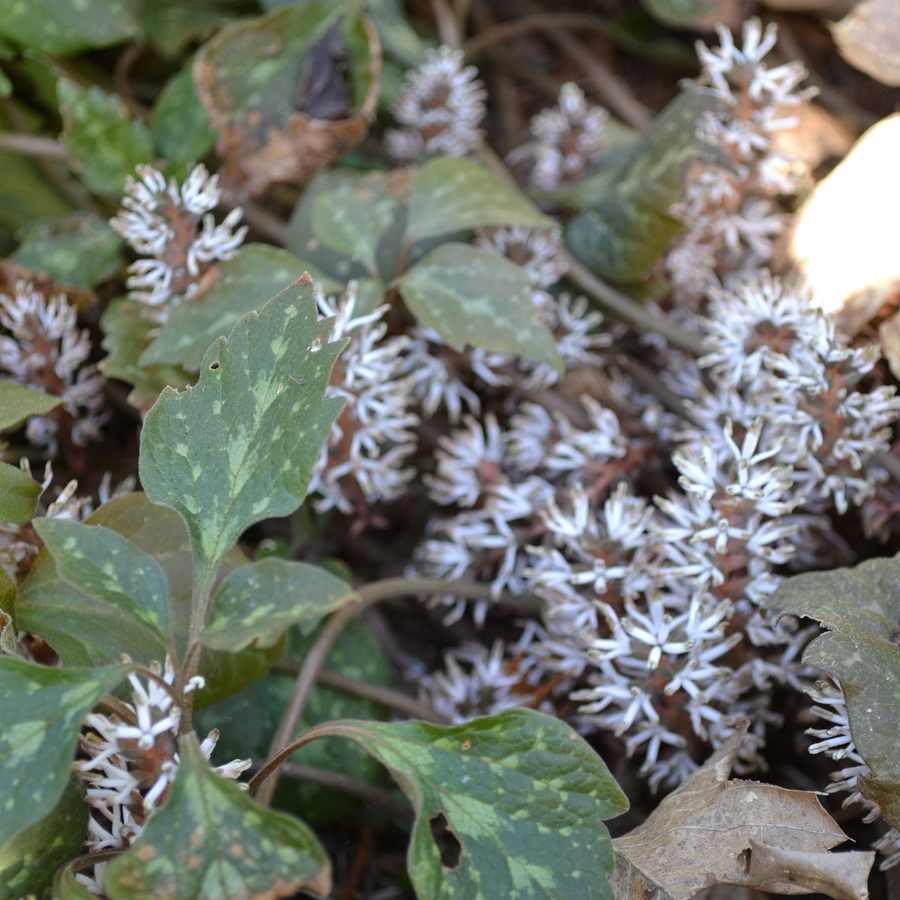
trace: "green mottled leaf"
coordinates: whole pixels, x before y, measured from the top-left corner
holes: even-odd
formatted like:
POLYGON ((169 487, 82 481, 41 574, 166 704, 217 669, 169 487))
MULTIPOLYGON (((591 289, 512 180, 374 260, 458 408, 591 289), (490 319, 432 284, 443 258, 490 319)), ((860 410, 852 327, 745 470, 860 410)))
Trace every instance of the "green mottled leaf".
POLYGON ((211 287, 175 309, 140 358, 140 366, 171 364, 194 370, 199 368, 205 353, 217 338, 228 335, 240 319, 249 312, 260 310, 266 302, 308 272, 318 287, 330 291, 341 287, 324 278, 313 265, 285 250, 262 244, 250 244, 243 247, 237 258, 221 263, 220 275, 211 287))
POLYGON ((0 708, 3 712, 3 726, 0 730, 0 846, 4 846, 11 840, 51 813, 59 801, 70 778, 71 768, 82 719, 108 691, 113 690, 129 671, 122 665, 99 669, 63 669, 46 667, 9 656, 0 656, 0 708))
POLYGON ((18 643, 17 639, 18 629, 16 614, 16 585, 4 569, 0 566, 0 653, 18 653, 18 643))
POLYGON ((214 598, 211 616, 201 635, 202 644, 213 649, 236 651, 255 641, 264 646, 272 644, 291 625, 305 623, 311 627, 328 613, 350 601, 355 595, 349 584, 316 565, 270 558, 237 569, 223 582, 214 598))
POLYGON ((62 401, 60 397, 29 388, 9 381, 0 380, 0 432, 13 430, 22 424, 32 415, 43 415, 58 406, 62 401))
POLYGON ((113 301, 107 308, 101 319, 101 326, 105 334, 101 345, 108 355, 100 362, 100 368, 108 377, 123 380, 134 387, 128 401, 143 410, 149 409, 165 386, 171 386, 181 389, 195 378, 183 368, 171 365, 140 365, 138 361, 143 351, 147 348, 159 326, 148 320, 145 315, 146 308, 136 301, 126 298, 113 301))
POLYGON ((165 635, 168 630, 168 590, 164 572, 155 560, 129 541, 110 529, 102 526, 84 524, 60 518, 35 519, 34 526, 56 562, 57 571, 64 581, 76 588, 107 603, 165 635))
MULTIPOLYGON (((50 552, 42 551, 19 590, 16 608, 20 627, 38 635, 48 642, 68 665, 102 665, 117 661, 123 652, 142 665, 164 660, 167 648, 157 630, 122 612, 117 606, 79 590, 61 578, 50 552)), ((174 511, 151 503, 144 493, 135 493, 111 499, 87 519, 86 524, 105 526, 154 559, 165 574, 169 597, 167 613, 172 642, 181 658, 186 651, 194 565, 189 536, 181 517, 174 511)), ((279 643, 263 650, 250 648, 232 654, 203 649, 199 672, 207 679, 207 687, 196 692, 195 707, 212 703, 265 676, 281 652, 279 643)), ((216 578, 221 579, 248 561, 237 549, 228 554, 216 578)))
POLYGON ((47 183, 47 179, 32 160, 18 154, 0 152, 0 226, 14 231, 36 221, 65 216, 72 211, 72 206, 54 187, 47 183))
POLYGON ((246 11, 239 0, 144 0, 141 6, 140 16, 141 34, 161 56, 173 59, 180 56, 189 45, 203 42, 215 34, 221 27, 237 17, 240 13, 246 11))
POLYGON ((62 797, 50 814, 0 848, 0 900, 21 900, 31 895, 39 899, 47 896, 57 869, 82 851, 87 830, 89 807, 84 801, 84 787, 71 777, 62 797))
POLYGON ((432 328, 452 347, 460 353, 468 343, 488 350, 510 352, 546 362, 558 369, 562 367, 552 334, 540 320, 531 297, 533 288, 523 268, 496 254, 467 244, 447 243, 439 246, 404 274, 397 283, 403 300, 419 321, 432 328))
MULTIPOLYGON (((388 172, 361 172, 343 169, 338 169, 317 174, 309 183, 291 217, 286 238, 286 245, 296 253, 309 259, 323 271, 342 283, 367 277, 367 269, 361 260, 353 261, 351 253, 330 246, 317 231, 318 210, 335 204, 339 206, 346 200, 370 200, 380 205, 382 213, 392 208, 397 216, 389 225, 382 214, 382 222, 385 226, 375 243, 375 257, 378 273, 383 280, 391 280, 396 274, 397 262, 406 226, 406 211, 412 182, 417 175, 414 169, 399 169, 388 172)), ((406 258, 410 262, 422 255, 416 247, 406 258)))
POLYGON ((123 240, 104 220, 93 214, 74 213, 67 217, 47 222, 37 222, 24 229, 21 243, 12 258, 22 266, 49 274, 60 284, 88 288, 113 276, 119 267, 123 240))
POLYGON ((133 174, 137 164, 153 162, 154 157, 153 140, 146 126, 140 121, 132 118, 119 98, 94 86, 87 90, 65 77, 61 77, 56 85, 64 127, 63 138, 85 185, 94 193, 119 197, 123 192, 126 176, 133 174))
POLYGON ((208 117, 194 91, 190 62, 169 80, 153 107, 150 119, 150 130, 160 153, 173 162, 191 163, 202 159, 213 147, 217 134, 210 124, 208 117))
POLYGON ((672 28, 688 29, 702 32, 711 31, 718 22, 735 27, 741 22, 743 17, 741 8, 737 0, 641 0, 642 6, 658 21, 672 28))
POLYGON ((872 777, 859 779, 863 792, 878 803, 885 818, 896 827, 900 827, 900 763, 896 750, 900 739, 900 649, 890 639, 900 628, 900 556, 888 559, 871 559, 853 568, 804 573, 784 580, 765 605, 771 609, 817 619, 828 631, 813 641, 804 654, 804 662, 825 669, 839 679, 846 699, 851 735, 858 751, 872 771, 872 777))
POLYGON ((362 264, 371 275, 379 275, 377 253, 379 245, 386 234, 406 214, 405 201, 399 190, 391 193, 391 186, 399 181, 402 188, 409 184, 401 171, 400 179, 392 174, 373 172, 360 176, 356 184, 345 182, 346 190, 320 194, 315 199, 313 226, 315 235, 327 246, 362 264))
POLYGON ((420 723, 392 724, 346 721, 323 725, 317 732, 353 738, 387 766, 415 807, 416 816, 407 858, 408 870, 419 899, 493 897, 543 898, 554 897, 614 900, 608 877, 614 869, 612 844, 603 820, 624 812, 629 804, 599 756, 563 721, 526 709, 513 709, 458 726, 442 727, 420 723), (457 841, 444 861, 432 832, 443 826, 457 841))
POLYGON ((34 513, 37 500, 41 492, 41 486, 22 470, 5 462, 0 462, 0 522, 8 522, 18 524, 23 524, 31 519, 34 513))
POLYGON ((441 157, 427 163, 420 171, 412 187, 406 238, 408 244, 422 239, 480 227, 497 226, 556 227, 556 223, 544 214, 516 187, 501 179, 479 163, 470 160, 450 157, 441 157))
POLYGON ((141 437, 140 476, 149 499, 176 510, 184 518, 190 534, 200 583, 208 585, 219 561, 247 527, 265 518, 290 515, 304 499, 312 467, 344 401, 323 396, 342 342, 327 343, 332 323, 318 323, 312 280, 303 277, 256 312, 248 313, 235 327, 227 341, 223 337, 205 353, 197 385, 181 394, 167 387, 145 419, 141 437))
POLYGON ((68 55, 95 48, 122 42, 136 35, 137 27, 133 0, 27 0, 0 0, 0 33, 26 48, 50 54, 68 55))
MULTIPOLYGON (((212 758, 214 764, 223 764, 234 758, 265 758, 295 684, 295 675, 273 670, 265 678, 234 695, 201 711, 192 721, 199 735, 217 727, 221 733, 212 758)), ((390 666, 373 633, 360 620, 352 620, 339 636, 328 655, 323 668, 374 685, 391 686, 390 666)), ((302 810, 305 820, 315 824, 331 822, 359 813, 362 802, 341 792, 307 781, 281 778, 273 800, 273 807, 285 810, 302 810)), ((288 759, 290 763, 330 769, 373 784, 384 781, 384 768, 359 745, 336 737, 325 737, 301 748, 288 759)), ((369 701, 320 684, 313 688, 294 734, 321 723, 345 718, 386 720, 390 710, 369 701)), ((284 658, 301 664, 319 632, 300 636, 298 628, 291 628, 286 635, 284 658)))
POLYGON ((189 733, 180 742, 181 766, 166 803, 150 821, 130 850, 110 862, 104 876, 104 891, 111 900, 157 900, 162 897, 218 900, 222 898, 287 897, 304 887, 322 895, 330 891, 330 865, 326 854, 313 833, 297 819, 260 807, 234 783, 215 774, 200 752, 196 737, 189 733))
POLYGON ((670 215, 670 207, 682 198, 685 173, 691 163, 729 165, 722 150, 698 135, 697 122, 704 113, 713 111, 718 102, 711 92, 685 90, 655 119, 650 129, 634 144, 611 155, 594 176, 584 180, 572 192, 574 201, 586 204, 588 208, 571 219, 565 230, 565 242, 574 255, 604 278, 619 284, 637 282, 651 268, 670 240, 684 227, 684 223, 670 215))

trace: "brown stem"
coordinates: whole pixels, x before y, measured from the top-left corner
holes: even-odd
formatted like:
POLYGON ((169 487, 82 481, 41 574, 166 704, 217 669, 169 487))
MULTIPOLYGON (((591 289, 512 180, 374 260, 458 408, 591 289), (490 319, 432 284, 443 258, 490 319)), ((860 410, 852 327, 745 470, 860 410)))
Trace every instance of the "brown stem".
MULTIPOLYGON (((553 27, 546 29, 548 38, 577 62, 605 104, 625 122, 640 130, 647 130, 653 119, 653 113, 632 92, 625 80, 609 70, 594 54, 590 53, 570 31, 564 28, 553 27)), ((530 13, 541 13, 540 6, 533 0, 524 0, 523 4, 530 13)))
POLYGON ((447 0, 431 0, 431 6, 436 22, 441 43, 449 47, 453 50, 458 50, 461 44, 459 28, 455 17, 448 4, 447 0))
MULTIPOLYGON (((385 809, 391 816, 406 821, 412 821, 413 812, 409 805, 398 799, 386 791, 345 774, 318 767, 284 762, 282 766, 282 774, 289 779, 307 781, 357 797, 367 803, 373 803, 385 809)), ((264 765, 263 760, 253 760, 252 770, 261 771, 264 765)))
POLYGON ((292 746, 291 737, 295 732, 320 671, 334 642, 348 622, 370 605, 391 597, 429 593, 441 593, 456 594, 470 599, 509 604, 531 612, 538 612, 542 606, 536 597, 517 597, 505 591, 497 597, 493 596, 490 586, 424 578, 411 579, 398 577, 373 582, 359 589, 357 593, 358 599, 339 610, 330 617, 320 632, 299 670, 292 694, 285 709, 269 750, 270 761, 264 770, 266 774, 258 780, 260 784, 274 771, 273 777, 259 790, 257 799, 264 807, 270 804, 278 779, 278 759, 287 758, 283 755, 286 747, 292 746))
MULTIPOLYGON (((447 720, 429 706, 399 691, 379 685, 375 685, 328 670, 323 668, 318 674, 317 683, 343 692, 355 696, 375 702, 415 718, 437 724, 447 724, 447 720)), ((301 663, 291 659, 282 659, 274 665, 275 670, 297 675, 301 668, 301 663)))
POLYGON ((22 134, 0 131, 0 150, 9 151, 23 155, 43 159, 67 159, 69 154, 65 144, 55 139, 28 134, 22 134))
POLYGON ((462 48, 467 58, 472 58, 487 47, 516 38, 534 31, 545 31, 551 28, 563 28, 596 30, 608 35, 611 29, 600 17, 582 13, 537 13, 492 25, 484 29, 465 43, 462 48))
POLYGON ((672 344, 696 356, 704 355, 704 347, 700 337, 681 328, 662 317, 648 311, 598 278, 568 252, 563 250, 563 255, 568 266, 567 277, 589 296, 606 308, 625 320, 660 334, 672 344))

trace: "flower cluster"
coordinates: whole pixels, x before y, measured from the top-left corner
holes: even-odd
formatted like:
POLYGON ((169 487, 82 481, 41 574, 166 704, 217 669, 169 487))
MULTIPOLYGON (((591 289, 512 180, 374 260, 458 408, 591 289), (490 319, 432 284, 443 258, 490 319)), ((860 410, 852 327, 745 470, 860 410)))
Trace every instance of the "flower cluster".
POLYGON ((573 83, 568 82, 561 87, 557 105, 538 114, 532 119, 530 127, 531 139, 512 153, 509 160, 513 166, 523 164, 529 166, 528 179, 532 187, 549 191, 580 179, 592 164, 598 161, 608 148, 609 139, 604 130, 609 114, 600 106, 589 106, 581 89, 573 83))
MULTIPOLYGON (((582 729, 609 729, 623 738, 627 752, 643 756, 642 769, 653 785, 680 781, 732 731, 737 717, 748 716, 754 725, 740 765, 759 766, 765 726, 779 718, 768 706, 773 683, 801 689, 807 673, 798 658, 812 631, 789 617, 776 622, 760 605, 777 587, 780 567, 813 564, 840 544, 824 513, 830 500, 840 513, 869 497, 882 474, 870 459, 888 446, 889 427, 900 415, 900 400, 889 387, 862 388, 879 355, 870 348, 854 350, 806 296, 767 279, 713 291, 703 326, 709 351, 696 365, 675 351, 664 352, 670 388, 685 400, 687 421, 647 405, 639 416, 620 399, 615 410, 583 396, 581 417, 523 400, 501 419, 495 410, 465 417, 464 426, 440 441, 435 474, 425 479, 434 501, 461 509, 454 517, 433 519, 415 560, 419 571, 440 577, 489 582, 495 591, 534 592, 546 602, 542 617, 517 648, 532 691, 551 684, 556 703, 577 702, 582 729), (679 474, 677 490, 651 500, 634 493, 628 482, 651 460, 661 441, 679 474)), ((452 618, 463 614, 465 603, 447 596, 452 618)), ((475 606, 475 621, 483 620, 486 606, 475 606)), ((632 383, 621 394, 641 396, 632 383)))
POLYGON ((122 202, 124 208, 110 223, 135 251, 145 257, 132 263, 127 284, 132 296, 149 306, 154 322, 164 322, 174 307, 197 292, 203 276, 214 261, 231 259, 236 255, 247 231, 247 225, 235 230, 242 216, 240 208, 233 209, 218 226, 211 212, 219 203, 218 175, 210 176, 203 164, 195 165, 180 188, 174 177, 168 180, 151 165, 138 165, 139 180, 129 176, 126 182, 126 196, 122 202))
POLYGON ((376 501, 393 499, 401 495, 415 470, 403 467, 405 460, 416 450, 416 436, 412 430, 420 421, 410 408, 414 402, 414 380, 406 371, 405 352, 410 342, 409 336, 386 337, 387 327, 381 320, 388 309, 386 305, 356 317, 356 283, 351 282, 345 295, 339 301, 319 297, 321 315, 336 317, 331 341, 349 337, 349 342, 336 364, 326 396, 345 398, 346 406, 335 422, 313 470, 309 492, 318 494, 316 508, 322 511, 335 507, 343 513, 364 516, 369 505, 376 501))
POLYGON ((482 645, 475 644, 451 650, 444 655, 445 671, 425 676, 417 671, 408 672, 408 680, 415 680, 419 686, 419 699, 452 724, 459 724, 477 716, 492 715, 515 706, 531 705, 535 697, 523 687, 523 675, 516 662, 508 659, 503 642, 497 640, 490 651, 482 645))
POLYGON ((802 64, 795 62, 769 69, 762 60, 776 43, 777 27, 771 23, 763 33, 760 19, 753 18, 744 23, 742 48, 736 46, 728 29, 718 26, 721 46, 711 50, 698 41, 697 50, 703 69, 697 85, 715 95, 718 110, 703 117, 700 133, 726 153, 728 168, 694 166, 684 198, 671 212, 688 226, 669 251, 665 264, 677 300, 698 300, 707 288, 731 277, 741 281, 756 276, 771 256, 772 239, 782 231, 784 220, 771 197, 796 193, 806 176, 796 161, 773 149, 771 134, 795 126, 796 119, 785 115, 785 109, 802 105, 815 93, 815 89, 795 90, 807 74, 802 64))
POLYGON ((106 420, 103 390, 105 380, 94 365, 86 364, 92 350, 88 331, 77 327, 77 312, 64 295, 47 297, 30 284, 18 282, 13 296, 0 294, 0 324, 9 334, 0 334, 0 368, 10 380, 58 396, 65 402, 47 415, 30 417, 25 434, 32 444, 46 447, 50 456, 56 456, 60 445, 81 447, 101 437, 101 426, 106 420))
MULTIPOLYGON (((86 715, 80 745, 86 759, 75 761, 73 769, 87 784, 86 802, 94 809, 88 823, 87 849, 92 853, 113 849, 127 849, 141 834, 148 818, 165 798, 177 775, 180 761, 176 750, 181 711, 176 703, 173 689, 174 671, 167 659, 165 668, 154 662, 148 673, 133 673, 127 677, 133 689, 131 703, 124 703, 123 716, 93 713, 86 715)), ((105 862, 99 862, 90 871, 77 874, 75 879, 91 892, 100 895, 105 862)), ((224 777, 235 779, 250 766, 250 760, 235 760, 214 770, 224 777)), ((213 730, 201 744, 201 751, 208 760, 218 739, 218 732, 213 730)), ((186 694, 203 685, 203 679, 198 675, 188 684, 186 694)))
POLYGON ((389 130, 386 135, 386 146, 395 159, 415 161, 430 155, 465 156, 479 148, 484 136, 479 126, 485 114, 485 93, 474 66, 463 66, 463 52, 442 46, 435 50, 429 50, 426 62, 407 74, 407 80, 393 110, 394 118, 405 127, 401 130, 389 130))

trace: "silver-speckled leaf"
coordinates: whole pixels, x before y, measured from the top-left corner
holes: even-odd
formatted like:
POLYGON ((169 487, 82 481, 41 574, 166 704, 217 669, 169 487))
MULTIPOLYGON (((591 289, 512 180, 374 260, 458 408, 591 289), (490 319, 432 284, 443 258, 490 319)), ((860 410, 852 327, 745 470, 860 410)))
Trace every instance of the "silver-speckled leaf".
POLYGON ((188 733, 180 742, 181 765, 166 804, 150 819, 141 836, 126 853, 110 862, 104 876, 104 891, 111 900, 158 900, 162 898, 190 898, 194 900, 260 900, 291 896, 303 887, 325 896, 330 891, 330 865, 327 856, 314 834, 298 819, 260 807, 234 783, 214 773, 200 751, 196 736, 188 733))
POLYGON ((307 272, 319 288, 330 294, 344 286, 324 277, 315 266, 285 250, 262 244, 247 244, 236 258, 218 264, 217 279, 204 290, 176 308, 141 355, 139 361, 140 366, 165 365, 178 365, 194 372, 198 369, 207 350, 217 338, 228 335, 240 319, 249 312, 259 310, 273 297, 307 272))
POLYGON ((532 299, 533 286, 522 268, 501 256, 471 245, 451 242, 439 246, 406 272, 397 283, 403 300, 419 321, 437 331, 448 344, 460 353, 469 344, 493 351, 508 352, 545 362, 559 369, 562 365, 551 332, 540 320, 532 299))
POLYGON ((0 0, 0 34, 31 50, 44 53, 64 56, 90 49, 123 42, 137 34, 136 5, 133 0, 18 0, 0 0))
POLYGON ((228 339, 221 338, 204 355, 198 384, 181 392, 166 388, 148 414, 141 433, 140 478, 150 500, 176 510, 186 522, 190 534, 199 578, 208 584, 219 561, 248 526, 265 518, 289 515, 303 502, 314 462, 344 401, 323 396, 342 342, 328 343, 331 322, 318 322, 313 282, 304 276, 265 305, 260 312, 250 312, 239 321, 228 339))
POLYGON ((81 852, 86 834, 90 809, 84 801, 84 783, 72 777, 59 802, 50 814, 0 848, 0 900, 20 900, 27 897, 44 897, 50 887, 57 869, 81 852))
POLYGON ((214 598, 210 618, 201 635, 202 644, 213 649, 237 651, 256 641, 265 646, 274 642, 291 625, 305 623, 312 628, 322 617, 354 598, 354 592, 348 583, 318 566, 271 557, 236 570, 224 581, 214 598))
POLYGON ((63 580, 82 591, 109 603, 165 636, 168 631, 168 588, 164 572, 155 560, 125 538, 106 527, 84 524, 59 518, 43 518, 35 521, 34 526, 55 560, 58 571, 63 580))
POLYGON ((407 225, 406 242, 410 244, 421 239, 487 226, 519 226, 543 228, 557 227, 556 223, 542 212, 515 186, 501 179, 479 163, 469 160, 451 157, 441 157, 425 164, 413 184, 407 225))

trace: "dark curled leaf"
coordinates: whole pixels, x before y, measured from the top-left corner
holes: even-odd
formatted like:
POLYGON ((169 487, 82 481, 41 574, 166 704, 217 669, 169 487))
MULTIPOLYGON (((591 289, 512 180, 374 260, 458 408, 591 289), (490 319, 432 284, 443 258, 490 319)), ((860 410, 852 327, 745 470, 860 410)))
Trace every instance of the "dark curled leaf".
POLYGON ((593 176, 585 180, 573 191, 588 208, 569 221, 565 231, 565 242, 574 255, 608 281, 623 284, 637 282, 655 262, 671 238, 685 226, 669 213, 671 206, 682 198, 684 176, 691 163, 727 165, 724 152, 697 135, 697 123, 700 116, 715 109, 717 101, 711 92, 692 89, 682 92, 654 121, 648 132, 633 145, 617 153, 593 176))
POLYGON ((611 841, 603 821, 627 810, 628 802, 599 757, 565 722, 527 709, 513 709, 458 726, 442 727, 420 723, 394 724, 348 721, 321 726, 323 733, 345 736, 358 742, 388 767, 415 807, 416 817, 408 853, 408 868, 419 899, 504 897, 614 900, 608 877, 614 866, 611 841))
POLYGON ((770 609, 817 619, 829 631, 813 641, 804 653, 804 662, 825 669, 840 680, 847 706, 851 735, 858 751, 872 771, 872 776, 858 779, 862 792, 879 805, 884 816, 894 827, 900 827, 900 760, 896 752, 900 740, 900 650, 890 638, 898 629, 900 609, 900 557, 867 560, 857 567, 801 574, 785 580, 765 604, 770 609))
POLYGON ((180 742, 181 766, 165 806, 148 822, 141 836, 126 853, 109 863, 104 878, 104 889, 110 900, 223 900, 248 900, 290 897, 303 887, 325 896, 330 891, 330 863, 314 834, 298 819, 260 807, 234 783, 214 773, 200 751, 196 736, 188 733, 180 742))

